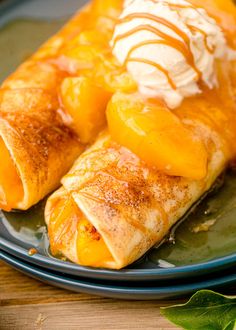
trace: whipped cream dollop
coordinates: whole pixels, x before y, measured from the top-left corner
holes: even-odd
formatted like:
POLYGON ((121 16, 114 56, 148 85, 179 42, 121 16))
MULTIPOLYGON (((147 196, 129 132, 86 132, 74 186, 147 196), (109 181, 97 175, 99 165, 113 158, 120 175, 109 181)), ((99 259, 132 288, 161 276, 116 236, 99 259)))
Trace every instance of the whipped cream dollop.
POLYGON ((202 8, 198 8, 194 6, 186 0, 126 0, 124 3, 124 9, 116 25, 111 43, 113 49, 113 53, 121 65, 125 65, 128 71, 137 83, 141 93, 148 97, 157 97, 163 99, 169 108, 175 108, 179 106, 185 97, 193 96, 197 94, 201 93, 200 82, 204 82, 211 89, 217 86, 217 79, 215 67, 215 61, 218 59, 227 59, 236 58, 236 53, 228 47, 223 31, 213 18, 202 8))

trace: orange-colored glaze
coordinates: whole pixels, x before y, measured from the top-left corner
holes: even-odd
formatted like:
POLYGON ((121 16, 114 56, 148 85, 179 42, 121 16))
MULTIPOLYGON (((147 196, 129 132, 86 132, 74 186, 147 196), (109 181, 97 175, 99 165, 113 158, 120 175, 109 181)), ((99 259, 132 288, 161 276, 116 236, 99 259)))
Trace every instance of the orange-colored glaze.
POLYGON ((103 87, 103 88, 111 93, 115 93, 116 91, 120 91, 128 93, 137 91, 137 84, 131 76, 124 67, 119 66, 114 60, 114 59, 111 55, 106 57, 106 59, 95 64, 95 69, 91 72, 91 77, 98 85, 103 87))
MULTIPOLYGON (((168 5, 172 7, 173 6, 177 8, 185 8, 183 9, 187 8, 191 8, 194 7, 190 5, 176 4, 169 4, 168 2, 168 5)), ((158 3, 160 1, 158 0, 149 0, 154 3, 158 3)))
POLYGON ((106 50, 107 49, 109 49, 109 36, 103 32, 98 30, 94 28, 88 28, 90 29, 85 29, 83 30, 79 33, 67 44, 65 44, 61 51, 62 54, 69 57, 72 56, 73 58, 77 58, 79 54, 79 50, 78 52, 73 52, 74 49, 85 46, 89 47, 94 51, 95 51, 99 52, 103 54, 106 50))
POLYGON ((227 62, 218 63, 217 67, 218 75, 219 87, 212 90, 203 87, 203 95, 185 99, 181 106, 173 112, 182 120, 186 120, 189 122, 197 120, 210 128, 222 137, 223 151, 228 158, 232 159, 236 157, 236 144, 233 142, 236 141, 236 104, 235 100, 236 90, 236 81, 233 82, 230 78, 230 73, 232 73, 234 77, 236 73, 236 66, 227 62))
POLYGON ((146 30, 155 34, 163 39, 163 44, 167 44, 174 48, 182 54, 185 58, 187 62, 194 70, 197 74, 199 80, 202 75, 198 69, 195 64, 194 58, 190 46, 190 40, 187 34, 182 31, 178 27, 167 20, 161 17, 156 16, 148 13, 134 13, 129 15, 128 15, 120 20, 120 23, 124 23, 140 18, 144 18, 155 22, 161 24, 165 26, 171 30, 180 37, 184 41, 180 41, 180 40, 169 35, 154 27, 147 25, 141 25, 137 27, 132 29, 128 32, 117 36, 114 40, 113 48, 116 46, 117 42, 137 32, 141 31, 146 30))
POLYGON ((24 193, 22 183, 14 163, 5 144, 0 137, 0 160, 1 158, 0 167, 0 208, 6 211, 10 211, 14 205, 15 205, 23 199, 24 193))
POLYGON ((190 30, 201 33, 203 35, 204 39, 204 43, 206 48, 210 54, 213 54, 214 53, 214 49, 209 47, 208 43, 207 38, 208 37, 206 32, 205 32, 201 29, 197 27, 190 25, 187 26, 191 29, 190 30))
POLYGON ((106 106, 111 96, 111 94, 100 87, 95 85, 91 79, 84 77, 71 77, 64 80, 61 86, 61 100, 63 108, 70 116, 72 120, 72 126, 80 138, 81 142, 86 144, 92 142, 96 137, 100 130, 105 126, 106 122, 105 114, 106 106))
POLYGON ((174 82, 171 78, 168 71, 163 67, 157 63, 156 62, 145 59, 139 58, 134 58, 136 57, 127 59, 127 62, 138 62, 146 64, 154 67, 158 70, 162 72, 166 77, 168 81, 172 88, 176 90, 177 88, 174 82))
POLYGON ((111 135, 114 140, 132 151, 148 164, 154 166, 165 173, 170 175, 186 177, 197 180, 205 177, 207 169, 207 153, 203 142, 192 134, 171 111, 160 105, 149 105, 134 95, 133 97, 122 94, 118 94, 113 97, 108 106, 107 115, 108 125, 111 135))
POLYGON ((38 253, 38 250, 36 248, 32 248, 28 250, 28 254, 29 256, 33 256, 38 253))
POLYGON ((94 68, 97 62, 100 62, 104 55, 106 49, 102 46, 94 44, 91 45, 87 44, 76 44, 75 46, 64 50, 62 56, 58 59, 57 63, 60 68, 74 75, 79 75, 83 74, 84 70, 88 70, 92 71, 94 68), (72 70, 69 68, 73 68, 72 70))
MULTIPOLYGON (((132 13, 134 14, 130 14, 121 19, 120 19, 119 23, 124 23, 129 22, 135 19, 147 19, 157 23, 161 24, 165 26, 174 32, 181 38, 182 38, 187 45, 189 45, 190 41, 190 40, 187 34, 180 29, 169 21, 161 17, 147 13, 132 13)), ((166 35, 162 35, 165 37, 166 37, 166 35)), ((168 34, 167 37, 169 37, 168 34)))
POLYGON ((75 250, 71 251, 70 253, 75 255, 76 261, 80 264, 86 266, 99 267, 103 266, 103 262, 112 261, 112 257, 103 239, 97 231, 86 219, 75 203, 73 199, 69 194, 66 193, 56 200, 51 210, 50 219, 48 230, 51 245, 50 245, 52 254, 56 255, 60 253, 67 252, 68 254, 68 248, 71 244, 71 240, 76 239, 75 250))
POLYGON ((178 9, 176 10, 181 9, 190 9, 195 8, 193 6, 189 5, 174 4, 169 4, 169 6, 173 9, 178 9))

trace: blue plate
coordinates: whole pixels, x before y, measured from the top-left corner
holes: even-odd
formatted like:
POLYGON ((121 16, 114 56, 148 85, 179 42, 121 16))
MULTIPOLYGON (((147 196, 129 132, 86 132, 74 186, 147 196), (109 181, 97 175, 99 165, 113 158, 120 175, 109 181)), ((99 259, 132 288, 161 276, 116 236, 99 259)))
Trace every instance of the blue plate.
MULTIPOLYGON (((135 282, 160 281, 167 281, 185 280, 191 278, 193 282, 204 276, 204 278, 209 275, 216 276, 221 272, 232 269, 236 262, 236 244, 229 247, 227 251, 222 254, 220 250, 216 257, 214 253, 206 256, 200 262, 197 258, 199 245, 193 250, 194 255, 188 255, 188 261, 185 265, 181 266, 171 262, 167 262, 159 258, 153 258, 154 251, 150 252, 137 262, 124 270, 118 271, 111 271, 103 269, 95 269, 83 267, 53 258, 50 254, 45 226, 39 221, 34 222, 34 217, 43 210, 39 207, 36 213, 33 208, 27 213, 15 213, 7 215, 0 212, 0 247, 4 251, 5 259, 9 258, 11 264, 17 263, 18 267, 27 272, 29 268, 32 274, 44 274, 51 284, 62 283, 63 277, 57 274, 57 281, 54 283, 50 276, 51 270, 65 274, 70 278, 69 276, 77 276, 92 279, 109 280, 117 283, 123 281, 135 282), (28 251, 33 247, 39 251, 36 255, 30 257, 28 251), (21 226, 22 220, 24 216, 27 221, 27 225, 21 226)), ((7 0, 4 5, 4 11, 0 4, 0 26, 4 26, 7 23, 13 21, 12 29, 16 29, 17 38, 17 24, 28 26, 35 20, 54 23, 52 31, 59 28, 62 23, 60 18, 69 16, 86 3, 86 0, 49 0, 45 1, 37 0, 29 0, 21 1, 7 0), (27 21, 22 20, 22 17, 27 19, 27 21)), ((29 52, 33 52, 50 34, 48 25, 41 25, 40 33, 34 33, 37 37, 21 34, 21 40, 29 52), (34 43, 32 50, 28 43, 30 37, 34 43)), ((12 48, 9 52, 7 75, 17 64, 20 58, 16 61, 10 58, 18 51, 12 48)), ((202 250, 210 251, 207 241, 207 233, 202 233, 202 250)), ((221 238, 216 240, 217 245, 223 244, 227 238, 229 240, 230 233, 226 232, 221 238)), ((184 241, 179 246, 181 251, 189 251, 189 239, 184 241)), ((81 288, 81 284, 77 284, 73 288, 73 284, 72 289, 81 288)), ((191 293, 192 287, 187 289, 183 292, 191 293)), ((219 233, 223 232, 223 228, 219 226, 218 231, 219 233)), ((227 224, 226 219, 222 219, 221 223, 227 224)), ((161 297, 159 290, 158 293, 155 297, 161 297)), ((4 78, 0 71, 0 80, 4 78)), ((231 232, 231 241, 235 238, 231 232)), ((222 279, 216 283, 225 283, 222 279)), ((106 292, 106 290, 101 289, 101 292, 106 292)), ((121 296, 124 297, 124 289, 121 296)), ((222 204, 227 205, 227 201, 222 204)), ((180 251, 179 259, 182 255, 180 251)), ((73 278, 74 283, 78 283, 73 278)), ((92 290, 91 283, 89 289, 92 290)), ((178 245, 177 239, 176 250, 178 245)), ((128 290, 127 297, 130 293, 128 290)))
MULTIPOLYGON (((33 265, 37 265, 46 269, 61 272, 65 274, 84 277, 92 279, 96 279, 116 281, 133 281, 137 282, 148 281, 171 281, 182 280, 187 278, 188 280, 219 273, 232 268, 236 265, 236 255, 232 255, 203 263, 180 267, 176 267, 162 268, 149 261, 147 256, 146 256, 126 269, 115 271, 103 269, 95 269, 87 267, 83 267, 70 262, 62 261, 53 257, 38 253, 32 256, 29 255, 29 250, 33 245, 17 241, 14 237, 10 237, 7 239, 0 237, 0 246, 2 250, 12 255, 33 265)), ((0 222, 0 232, 2 237, 5 230, 3 222, 0 222)), ((35 247, 39 250, 39 245, 35 247)))
POLYGON ((231 289, 236 287, 236 273, 235 268, 232 274, 225 275, 220 277, 189 284, 161 286, 153 284, 149 285, 138 285, 138 286, 126 284, 120 285, 110 284, 107 282, 90 281, 50 271, 30 264, 14 257, 6 253, 0 251, 0 258, 11 266, 27 275, 51 285, 53 285, 68 290, 113 298, 133 300, 150 300, 173 299, 188 296, 201 289, 212 289, 217 290, 223 293, 232 293, 231 289))

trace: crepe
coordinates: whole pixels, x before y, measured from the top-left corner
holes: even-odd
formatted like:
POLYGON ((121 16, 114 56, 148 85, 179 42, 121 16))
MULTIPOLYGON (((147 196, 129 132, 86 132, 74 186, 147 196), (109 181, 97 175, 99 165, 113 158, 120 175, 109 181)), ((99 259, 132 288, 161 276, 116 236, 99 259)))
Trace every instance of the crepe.
MULTIPOLYGON (((227 160, 224 154, 215 148, 210 137, 208 146, 212 153, 208 168, 208 174, 205 180, 193 181, 184 178, 169 176, 148 167, 129 151, 111 141, 109 135, 104 134, 93 146, 79 158, 69 173, 62 181, 63 186, 48 199, 45 216, 48 227, 52 255, 63 255, 74 262, 85 266, 100 267, 119 269, 135 261, 154 245, 162 240, 176 221, 181 218, 190 207, 211 187, 215 180, 226 166, 227 160)), ((221 143, 216 136, 215 143, 221 143)))
MULTIPOLYGON (((209 191, 218 177, 236 156, 236 146, 234 142, 236 138, 236 62, 223 60, 216 63, 216 71, 220 86, 211 90, 202 86, 203 93, 190 98, 186 98, 179 108, 167 113, 164 105, 153 100, 139 100, 137 93, 115 93, 107 108, 108 125, 113 112, 122 113, 125 125, 121 126, 117 115, 107 131, 101 134, 95 143, 79 157, 70 171, 62 180, 62 187, 48 199, 45 211, 45 217, 48 228, 51 252, 55 256, 64 257, 83 266, 100 267, 111 269, 121 269, 137 260, 156 244, 160 243, 175 223, 203 196, 209 191), (190 132, 195 142, 200 140, 203 144, 204 158, 205 174, 194 176, 188 162, 180 164, 183 175, 170 174, 169 168, 163 166, 163 170, 143 160, 141 156, 145 152, 150 158, 159 156, 165 159, 175 158, 180 161, 188 139, 181 141, 182 134, 181 127, 190 132), (171 117, 166 128, 158 135, 163 143, 159 143, 161 151, 155 149, 151 155, 142 140, 137 141, 135 136, 141 136, 143 132, 139 130, 149 109, 149 101, 152 110, 164 115, 160 120, 171 117), (130 150, 113 138, 119 136, 129 139, 130 150), (122 130, 133 125, 134 134, 130 135, 122 130), (132 146, 140 153, 130 152, 132 146), (172 148, 176 136, 177 148, 172 148), (138 114, 139 121, 133 121, 138 114), (175 150, 174 157, 169 151, 175 150), (134 123, 142 123, 135 127, 134 123), (128 118, 127 113, 133 115, 128 118), (171 116, 175 114, 175 121, 171 116)), ((230 23, 235 22, 236 14, 232 2, 229 7, 234 10, 232 15, 221 8, 221 0, 208 0, 206 6, 221 25, 234 48, 236 47, 234 37, 235 25, 230 23)), ((202 156, 197 154, 191 159, 200 160, 202 156)), ((191 1, 200 4, 198 0, 191 1)), ((187 146, 187 161, 189 151, 187 146)))
MULTIPOLYGON (((212 186, 217 178, 227 167, 229 163, 236 155, 236 148, 233 142, 236 137, 236 110, 234 98, 230 99, 230 95, 236 90, 231 80, 224 81, 224 74, 220 80, 223 87, 216 92, 209 93, 206 97, 201 96, 185 101, 180 110, 174 111, 197 136, 202 136, 208 157, 207 174, 204 179, 196 180, 185 177, 169 175, 148 165, 133 153, 112 140, 108 132, 103 133, 94 145, 80 156, 70 171, 62 180, 62 187, 48 199, 45 212, 52 254, 58 256, 65 256, 70 260, 81 265, 87 266, 120 269, 130 264, 139 258, 167 235, 170 229, 212 186), (207 111, 211 107, 211 114, 207 111), (195 107, 189 105, 194 103, 195 107), (224 104, 223 108, 218 106, 224 104)), ((116 101, 116 94, 112 99, 109 106, 116 101)), ((123 95, 121 99, 130 98, 131 96, 123 95)), ((225 74, 227 66, 223 65, 225 74)))
POLYGON ((82 30, 87 15, 85 10, 77 15, 66 25, 64 29, 51 39, 28 60, 17 69, 2 85, 0 89, 0 208, 9 211, 13 209, 26 210, 43 198, 58 187, 61 177, 67 172, 83 149, 78 136, 72 128, 67 124, 62 115, 59 89, 63 79, 71 75, 65 69, 54 63, 63 51, 63 47, 68 47, 74 36, 82 30))
POLYGON ((62 178, 85 147, 93 142, 98 134, 104 127, 106 122, 105 113, 106 106, 111 96, 111 90, 105 86, 104 73, 97 70, 104 62, 103 53, 107 55, 109 46, 107 41, 110 37, 114 23, 113 16, 117 16, 122 4, 120 0, 104 2, 99 0, 95 0, 90 4, 86 6, 81 10, 66 24, 64 28, 47 42, 28 60, 19 67, 2 85, 0 90, 0 209, 8 211, 12 209, 26 210, 43 198, 58 187, 62 178), (91 74, 99 76, 96 80, 91 74))

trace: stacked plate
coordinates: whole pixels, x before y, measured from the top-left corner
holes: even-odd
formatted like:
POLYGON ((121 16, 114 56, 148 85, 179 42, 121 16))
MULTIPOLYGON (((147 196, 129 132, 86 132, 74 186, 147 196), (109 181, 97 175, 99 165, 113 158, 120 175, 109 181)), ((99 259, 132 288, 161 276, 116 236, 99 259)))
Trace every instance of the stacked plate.
MULTIPOLYGON (((87 268, 54 258, 50 254, 47 237, 46 229, 38 220, 30 222, 30 218, 34 217, 35 211, 33 209, 28 213, 15 213, 8 215, 1 213, 0 231, 1 235, 0 242, 1 246, 0 255, 3 260, 15 268, 32 277, 53 285, 78 292, 82 292, 100 295, 108 297, 128 299, 164 299, 175 298, 188 295, 200 289, 206 288, 217 289, 221 291, 229 290, 236 286, 236 255, 233 254, 202 263, 191 264, 183 266, 175 266, 163 260, 153 258, 154 251, 149 252, 145 257, 126 269, 118 271, 111 271, 103 269, 97 269, 87 268)), ((41 213, 37 207, 37 214, 41 213)))
MULTIPOLYGON (((236 287, 236 239, 235 205, 236 177, 229 174, 226 179, 225 189, 217 195, 217 199, 213 196, 198 207, 197 211, 176 230, 176 245, 170 244, 165 244, 160 248, 156 248, 151 251, 140 260, 126 269, 119 271, 113 271, 81 267, 72 263, 53 258, 50 253, 46 230, 43 220, 43 204, 36 207, 25 213, 12 213, 8 214, 0 213, 0 258, 13 267, 28 275, 47 283, 78 292, 85 292, 110 297, 130 299, 166 299, 189 295, 199 289, 208 288, 226 291, 236 287), (209 232, 201 232, 198 218, 202 221, 208 220, 211 211, 217 220, 213 228, 209 228, 209 232)), ((58 18, 67 17, 86 2, 85 0, 50 0, 46 1, 36 0, 21 1, 5 0, 0 7, 0 26, 7 25, 0 30, 1 68, 0 80, 5 78, 19 63, 25 55, 35 50, 42 42, 59 28, 63 21, 58 18), (19 26, 21 31, 21 38, 19 41, 18 32, 19 26), (17 42, 21 43, 19 48, 17 42)))

